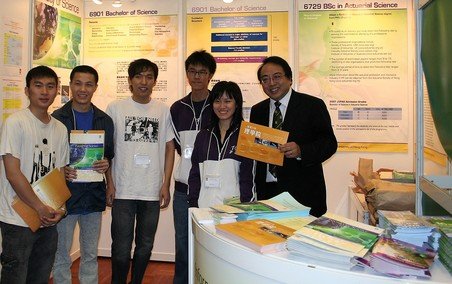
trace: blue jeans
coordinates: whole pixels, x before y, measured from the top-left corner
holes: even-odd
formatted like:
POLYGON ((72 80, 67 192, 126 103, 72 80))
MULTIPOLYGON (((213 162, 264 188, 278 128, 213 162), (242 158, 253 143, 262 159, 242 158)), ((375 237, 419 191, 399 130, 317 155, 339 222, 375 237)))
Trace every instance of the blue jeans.
POLYGON ((81 259, 78 277, 81 284, 98 284, 98 264, 97 260, 98 250, 98 243, 100 232, 102 214, 100 211, 87 214, 80 214, 68 215, 57 224, 58 236, 58 244, 53 271, 53 279, 55 284, 66 283, 72 283, 71 278, 71 269, 72 262, 70 256, 70 251, 72 246, 74 231, 77 221, 80 229, 80 243, 81 259))
POLYGON ((2 238, 2 246, 1 261, 2 267, 0 283, 9 284, 13 283, 16 284, 28 283, 33 284, 47 284, 49 279, 53 264, 57 247, 58 235, 56 226, 41 228, 34 233, 28 228, 0 222, 0 226, 2 238))
POLYGON ((130 257, 132 245, 134 238, 134 227, 136 219, 135 234, 135 246, 132 263, 131 279, 131 283, 141 283, 151 255, 160 212, 160 205, 158 201, 125 200, 115 199, 113 203, 112 212, 111 237, 112 237, 112 284, 121 284, 126 283, 128 273, 130 266, 130 257))
POLYGON ((174 191, 173 206, 174 225, 175 231, 175 267, 174 284, 184 284, 188 283, 188 209, 189 207, 187 194, 179 191, 174 191))

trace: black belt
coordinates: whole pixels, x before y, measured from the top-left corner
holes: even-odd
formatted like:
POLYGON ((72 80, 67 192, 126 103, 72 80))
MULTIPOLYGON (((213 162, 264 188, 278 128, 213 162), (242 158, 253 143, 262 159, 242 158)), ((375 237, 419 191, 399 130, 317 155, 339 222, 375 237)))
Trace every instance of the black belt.
POLYGON ((181 182, 175 181, 175 191, 187 194, 188 185, 181 182))

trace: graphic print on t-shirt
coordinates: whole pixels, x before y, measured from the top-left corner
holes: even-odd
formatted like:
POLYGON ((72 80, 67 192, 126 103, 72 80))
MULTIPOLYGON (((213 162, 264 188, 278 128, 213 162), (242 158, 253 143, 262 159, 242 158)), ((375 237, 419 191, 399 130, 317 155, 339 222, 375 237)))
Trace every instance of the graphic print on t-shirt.
POLYGON ((32 175, 30 179, 30 183, 33 183, 48 173, 51 169, 55 168, 55 160, 56 160, 54 151, 52 152, 47 138, 43 138, 41 143, 35 144, 34 152, 33 157, 33 168, 32 175))
POLYGON ((142 117, 134 116, 125 116, 125 134, 124 141, 137 142, 146 142, 157 143, 158 139, 159 123, 157 118, 142 117))

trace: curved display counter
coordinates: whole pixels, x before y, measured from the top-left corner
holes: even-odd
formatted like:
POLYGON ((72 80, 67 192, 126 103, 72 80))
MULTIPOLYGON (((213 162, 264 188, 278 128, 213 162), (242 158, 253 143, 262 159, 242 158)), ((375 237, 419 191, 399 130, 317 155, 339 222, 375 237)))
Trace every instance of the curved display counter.
POLYGON ((398 279, 369 273, 356 266, 351 270, 346 270, 328 267, 319 263, 314 263, 314 260, 292 260, 288 252, 283 252, 263 255, 225 238, 216 235, 214 225, 201 225, 192 217, 192 211, 197 209, 190 209, 189 220, 189 263, 190 267, 189 274, 190 283, 212 283, 216 284, 245 283, 325 283, 379 283, 383 284, 394 283, 452 283, 452 277, 437 259, 431 269, 432 276, 431 280, 409 279, 398 279))

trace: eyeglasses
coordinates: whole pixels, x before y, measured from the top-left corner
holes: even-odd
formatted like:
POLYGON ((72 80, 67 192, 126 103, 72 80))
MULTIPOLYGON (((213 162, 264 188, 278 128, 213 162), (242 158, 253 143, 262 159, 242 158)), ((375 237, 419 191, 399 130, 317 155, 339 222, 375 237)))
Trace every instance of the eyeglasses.
POLYGON ((209 74, 208 71, 204 70, 200 70, 190 69, 187 72, 189 76, 195 77, 197 75, 201 77, 204 77, 208 75, 209 74))
POLYGON ((280 82, 285 75, 281 73, 276 73, 270 76, 270 75, 261 76, 260 81, 262 84, 269 84, 272 80, 275 84, 276 83, 280 82))

